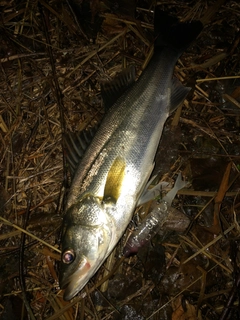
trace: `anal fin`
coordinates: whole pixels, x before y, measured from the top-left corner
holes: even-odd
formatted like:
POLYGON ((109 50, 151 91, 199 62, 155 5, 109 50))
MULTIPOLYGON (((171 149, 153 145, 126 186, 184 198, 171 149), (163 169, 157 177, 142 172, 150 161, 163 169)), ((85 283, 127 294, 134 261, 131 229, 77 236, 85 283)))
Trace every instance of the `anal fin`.
POLYGON ((176 110, 184 101, 186 97, 191 89, 190 87, 185 87, 175 78, 173 78, 172 81, 171 91, 170 104, 170 113, 176 110))

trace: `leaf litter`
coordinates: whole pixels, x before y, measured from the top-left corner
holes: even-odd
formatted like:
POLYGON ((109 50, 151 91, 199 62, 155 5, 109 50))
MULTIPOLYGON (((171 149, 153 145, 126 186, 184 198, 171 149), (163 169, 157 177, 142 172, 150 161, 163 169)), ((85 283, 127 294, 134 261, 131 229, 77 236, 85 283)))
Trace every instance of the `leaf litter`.
POLYGON ((0 96, 0 205, 1 209, 0 238, 0 309, 1 319, 211 319, 239 319, 239 313, 239 214, 240 157, 239 114, 240 94, 239 23, 240 7, 237 1, 158 1, 159 6, 169 14, 177 16, 181 21, 200 19, 204 25, 204 30, 188 50, 179 59, 174 74, 183 84, 193 88, 184 104, 167 121, 156 158, 154 173, 156 179, 173 183, 180 171, 190 185, 179 191, 173 204, 174 208, 185 214, 190 221, 189 227, 180 233, 177 228, 178 222, 171 223, 171 230, 163 227, 153 239, 134 256, 127 258, 122 257, 123 248, 129 236, 157 202, 149 203, 137 209, 130 224, 123 237, 109 258, 80 294, 70 302, 64 302, 58 283, 58 262, 60 258, 60 240, 63 205, 71 181, 62 144, 62 135, 66 132, 76 132, 95 127, 104 116, 100 88, 102 82, 110 79, 130 64, 135 63, 138 78, 153 54, 153 1, 147 1, 100 1, 28 1, 1 1, 0 96))

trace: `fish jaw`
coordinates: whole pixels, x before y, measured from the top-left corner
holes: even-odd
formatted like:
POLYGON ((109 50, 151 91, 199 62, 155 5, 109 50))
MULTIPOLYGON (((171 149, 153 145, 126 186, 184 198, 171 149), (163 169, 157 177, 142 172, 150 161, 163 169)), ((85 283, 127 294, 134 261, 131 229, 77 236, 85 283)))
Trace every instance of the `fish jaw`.
POLYGON ((64 222, 62 241, 62 254, 59 271, 59 281, 61 289, 65 289, 64 296, 64 300, 70 300, 81 290, 102 264, 115 244, 115 239, 116 229, 111 219, 106 212, 104 204, 96 197, 87 195, 76 204, 70 208, 64 222))
POLYGON ((61 282, 61 287, 65 289, 64 294, 64 300, 71 300, 79 291, 85 285, 88 280, 87 273, 88 275, 89 270, 91 270, 91 264, 89 260, 85 257, 82 257, 82 258, 79 263, 76 270, 73 274, 68 277, 63 276, 63 280, 61 282))

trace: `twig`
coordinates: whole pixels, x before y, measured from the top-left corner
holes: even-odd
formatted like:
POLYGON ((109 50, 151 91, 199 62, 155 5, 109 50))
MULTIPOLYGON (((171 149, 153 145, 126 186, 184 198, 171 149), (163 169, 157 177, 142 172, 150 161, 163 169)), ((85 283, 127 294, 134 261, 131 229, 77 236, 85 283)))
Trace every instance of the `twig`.
POLYGON ((238 79, 240 78, 240 76, 227 76, 223 77, 217 77, 213 78, 197 79, 196 81, 197 83, 209 81, 214 81, 223 80, 238 79))
POLYGON ((232 167, 232 162, 228 163, 228 164, 224 174, 218 191, 216 196, 214 200, 215 204, 214 205, 214 217, 213 226, 216 230, 215 229, 216 234, 218 234, 221 228, 220 219, 219 215, 221 204, 228 188, 230 172, 232 167))
POLYGON ((1 220, 7 225, 9 225, 17 229, 33 238, 39 241, 40 242, 53 250, 59 252, 57 253, 62 253, 60 252, 62 251, 53 246, 49 244, 43 240, 24 229, 11 222, 4 218, 0 216, 0 220, 1 220))
POLYGON ((223 234, 220 234, 210 242, 206 245, 202 247, 199 251, 195 253, 183 262, 183 264, 187 264, 186 263, 194 258, 201 253, 205 254, 204 253, 204 251, 210 247, 212 245, 222 238, 224 234, 225 235, 229 233, 229 232, 235 228, 235 225, 231 225, 228 229, 223 232, 223 234))
MULTIPOLYGON (((26 235, 24 232, 22 232, 21 237, 20 247, 19 250, 20 250, 19 255, 19 279, 20 285, 22 292, 23 301, 27 310, 28 314, 32 320, 34 320, 36 319, 34 315, 29 302, 27 298, 26 291, 26 287, 24 275, 24 267, 23 263, 24 259, 24 247, 26 235)), ((24 225, 25 230, 26 228, 29 216, 30 210, 31 200, 29 200, 28 203, 26 215, 24 225)))

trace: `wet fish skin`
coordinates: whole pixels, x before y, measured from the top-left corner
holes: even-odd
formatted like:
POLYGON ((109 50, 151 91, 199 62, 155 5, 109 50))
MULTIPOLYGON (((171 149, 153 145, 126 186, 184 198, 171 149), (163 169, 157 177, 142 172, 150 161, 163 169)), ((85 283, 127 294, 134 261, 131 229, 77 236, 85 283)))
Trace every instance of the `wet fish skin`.
MULTIPOLYGON (((141 194, 151 174, 154 164, 154 158, 161 135, 164 124, 172 109, 176 108, 190 90, 172 80, 173 69, 182 49, 186 47, 186 42, 181 47, 167 46, 160 51, 156 51, 148 66, 138 81, 122 95, 110 109, 105 117, 92 142, 83 157, 75 174, 67 200, 66 211, 63 225, 62 248, 62 260, 60 264, 60 288, 65 289, 64 300, 70 300, 79 292, 102 264, 120 239, 131 219, 133 212, 141 194)), ((200 32, 199 29, 194 36, 200 32)), ((192 23, 190 28, 194 27, 192 23)))

